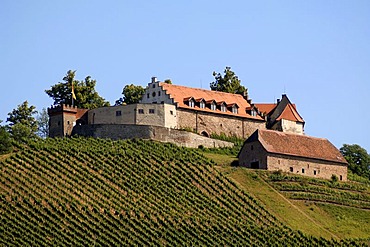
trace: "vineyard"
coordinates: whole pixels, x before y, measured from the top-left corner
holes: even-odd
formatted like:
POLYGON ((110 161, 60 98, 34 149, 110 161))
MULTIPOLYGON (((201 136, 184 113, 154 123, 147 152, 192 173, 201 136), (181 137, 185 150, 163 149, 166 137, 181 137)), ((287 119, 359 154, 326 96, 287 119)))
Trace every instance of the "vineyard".
MULTIPOLYGON (((210 246, 227 245, 250 246, 360 246, 363 244, 354 240, 337 240, 312 237, 286 227, 257 201, 216 169, 212 161, 204 157, 198 151, 150 141, 136 140, 116 141, 88 138, 66 138, 41 140, 17 146, 17 151, 0 161, 0 246, 37 246, 144 245, 160 246, 165 245, 206 245, 210 246)), ((348 192, 348 200, 354 200, 356 192, 348 192)), ((306 193, 312 193, 317 188, 313 184, 306 193)), ((368 197, 357 200, 369 202, 368 197)))
POLYGON ((293 175, 284 174, 279 172, 275 172, 264 178, 276 189, 283 193, 288 198, 296 200, 307 200, 319 203, 327 203, 352 207, 370 210, 370 190, 368 185, 356 183, 342 183, 336 182, 293 175))

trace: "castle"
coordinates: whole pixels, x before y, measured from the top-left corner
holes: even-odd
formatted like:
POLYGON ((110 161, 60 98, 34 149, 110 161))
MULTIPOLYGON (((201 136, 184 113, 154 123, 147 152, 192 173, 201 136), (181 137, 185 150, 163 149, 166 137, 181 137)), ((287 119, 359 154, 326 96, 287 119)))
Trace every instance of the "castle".
POLYGON ((154 76, 146 88, 140 103, 135 104, 104 107, 88 110, 65 105, 48 108, 50 119, 50 137, 61 137, 71 135, 75 126, 92 125, 147 125, 179 130, 183 129, 192 131, 206 137, 210 137, 213 134, 239 137, 245 139, 258 129, 272 129, 280 131, 304 134, 304 121, 296 109, 295 105, 290 102, 287 96, 283 95, 281 100, 271 104, 252 104, 251 100, 246 96, 241 95, 175 85, 157 81, 154 76))
MULTIPOLYGON (((269 166, 268 157, 275 152, 267 150, 277 143, 269 145, 262 141, 261 148, 268 152, 264 154, 246 151, 245 146, 251 147, 249 143, 262 140, 257 137, 269 130, 273 133, 285 133, 280 138, 289 140, 290 136, 297 136, 298 140, 308 140, 312 137, 304 136, 304 120, 298 112, 295 104, 291 103, 288 97, 283 93, 282 98, 273 103, 253 103, 246 95, 234 94, 175 85, 157 81, 155 76, 147 86, 140 102, 135 104, 104 107, 88 110, 65 105, 52 107, 48 109, 50 127, 49 132, 50 137, 63 137, 75 134, 87 136, 116 139, 139 138, 169 142, 188 147, 221 147, 232 146, 231 143, 209 138, 213 135, 223 135, 236 137, 247 140, 238 157, 241 165, 248 167, 277 170, 269 166)), ((338 165, 340 180, 346 180, 346 162, 342 159, 325 159, 325 155, 308 156, 302 150, 295 153, 282 152, 277 155, 284 156, 280 159, 288 162, 285 171, 290 172, 304 171, 299 174, 329 178, 338 165), (297 161, 297 157, 301 159, 309 158, 314 160, 303 161, 304 164, 312 162, 311 167, 315 167, 315 171, 306 167, 301 169, 302 163, 297 161), (330 162, 328 172, 322 170, 319 174, 317 166, 322 167, 321 163, 316 161, 330 162)), ((336 156, 341 156, 338 150, 330 143, 332 147, 325 150, 333 154, 329 157, 336 156)), ((325 142, 314 142, 320 146, 331 146, 325 142)), ((293 145, 300 145, 298 141, 293 145)), ((284 144, 289 146, 289 141, 284 144)))

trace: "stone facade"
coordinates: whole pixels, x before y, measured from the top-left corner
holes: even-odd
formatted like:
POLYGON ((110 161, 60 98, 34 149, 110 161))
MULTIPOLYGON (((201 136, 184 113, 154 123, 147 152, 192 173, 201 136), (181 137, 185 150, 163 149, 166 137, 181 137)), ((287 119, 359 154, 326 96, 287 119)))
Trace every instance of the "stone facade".
POLYGON ((271 128, 271 129, 288 133, 304 134, 304 124, 300 122, 293 121, 285 119, 281 119, 281 120, 275 123, 271 128))
POLYGON ((181 146, 195 148, 202 146, 208 148, 233 147, 232 143, 205 137, 189 132, 157 126, 141 125, 119 124, 96 124, 92 125, 81 125, 75 126, 72 134, 83 136, 89 136, 97 138, 108 138, 116 140, 119 139, 133 139, 131 138, 149 139, 164 142, 169 142, 181 146))
POLYGON ((170 128, 176 128, 177 122, 176 108, 174 105, 164 104, 133 104, 129 105, 122 105, 118 106, 104 107, 93 109, 88 112, 88 124, 128 124, 147 125, 160 126, 170 128))
POLYGON ((202 134, 208 136, 213 133, 218 135, 223 134, 230 136, 236 136, 244 139, 248 137, 257 129, 266 129, 264 121, 242 118, 235 116, 222 115, 214 113, 205 112, 199 111, 195 111, 187 109, 181 109, 181 108, 177 110, 178 119, 177 128, 180 129, 186 129, 190 128, 197 133, 202 134))

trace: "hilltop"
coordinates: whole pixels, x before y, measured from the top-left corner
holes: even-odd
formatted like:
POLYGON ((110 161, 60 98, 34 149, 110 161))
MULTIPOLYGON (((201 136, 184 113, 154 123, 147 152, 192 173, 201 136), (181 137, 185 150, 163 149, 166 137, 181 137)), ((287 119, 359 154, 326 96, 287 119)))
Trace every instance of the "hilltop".
POLYGON ((0 232, 0 244, 5 245, 67 245, 210 245, 268 246, 315 246, 362 245, 360 241, 333 237, 313 236, 296 229, 282 220, 263 200, 247 190, 248 184, 232 177, 232 173, 222 169, 195 149, 181 148, 174 145, 141 140, 124 140, 116 141, 88 138, 57 138, 30 142, 26 145, 19 145, 14 153, 0 158, 0 215, 1 219, 0 232))

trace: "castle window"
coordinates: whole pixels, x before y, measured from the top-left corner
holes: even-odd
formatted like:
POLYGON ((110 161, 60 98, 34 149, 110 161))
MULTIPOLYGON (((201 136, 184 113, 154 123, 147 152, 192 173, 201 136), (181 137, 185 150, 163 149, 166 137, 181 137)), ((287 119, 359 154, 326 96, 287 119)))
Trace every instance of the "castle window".
POLYGON ((173 115, 173 111, 171 110, 170 109, 170 114, 173 115))
POLYGON ((193 108, 194 108, 195 104, 193 100, 189 100, 189 106, 193 108))
POLYGON ((254 148, 252 144, 251 146, 251 150, 255 149, 254 148))
POLYGON ((211 106, 211 110, 216 110, 216 104, 212 103, 211 106))
POLYGON ((154 91, 152 94, 152 97, 155 97, 156 95, 156 93, 154 91))
POLYGON ((314 171, 314 175, 317 175, 317 171, 315 169, 314 171))
POLYGON ((149 114, 154 114, 155 113, 155 109, 149 109, 149 114))
POLYGON ((58 126, 62 125, 61 124, 60 120, 59 122, 58 120, 58 126))
POLYGON ((152 87, 155 88, 155 84, 153 84, 152 87))
POLYGON ((304 174, 305 173, 305 169, 303 167, 302 169, 302 174, 304 174))
POLYGON ((293 167, 291 167, 289 168, 290 172, 293 172, 293 167))
POLYGON ((340 181, 344 180, 343 179, 342 175, 340 175, 340 181))
POLYGON ((150 96, 148 92, 147 94, 147 98, 151 97, 150 96))
POLYGON ((138 109, 138 113, 140 114, 144 114, 144 110, 142 109, 138 109))
POLYGON ((161 92, 159 90, 158 92, 158 96, 161 96, 161 92))
POLYGON ((67 125, 70 125, 70 121, 67 121, 67 125))
POLYGON ((238 111, 237 107, 233 106, 232 109, 232 113, 237 114, 238 112, 238 111))
POLYGON ((121 111, 116 111, 116 116, 121 116, 122 115, 121 111))

